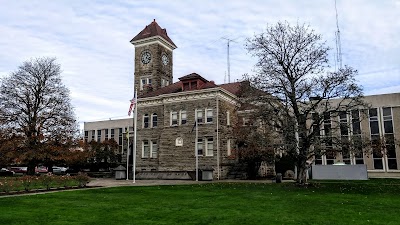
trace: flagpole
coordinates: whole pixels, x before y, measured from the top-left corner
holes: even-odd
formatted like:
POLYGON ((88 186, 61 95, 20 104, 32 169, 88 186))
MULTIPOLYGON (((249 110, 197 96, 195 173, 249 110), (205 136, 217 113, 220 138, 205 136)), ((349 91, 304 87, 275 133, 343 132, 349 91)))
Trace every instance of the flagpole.
POLYGON ((129 173, 129 124, 127 129, 126 129, 127 145, 127 160, 126 164, 127 166, 126 171, 127 169, 126 174, 127 172, 126 176, 126 180, 129 180, 129 175, 128 177, 129 173))
POLYGON ((197 117, 195 122, 196 128, 196 135, 195 146, 195 150, 196 166, 196 181, 198 181, 198 142, 197 144, 198 140, 198 124, 197 117))
POLYGON ((137 104, 138 106, 137 97, 137 90, 135 90, 135 103, 134 116, 133 121, 134 119, 134 136, 133 151, 134 149, 133 156, 133 164, 132 168, 133 178, 133 183, 135 183, 136 178, 135 180, 136 160, 136 156, 137 138, 137 108, 138 110, 137 104))

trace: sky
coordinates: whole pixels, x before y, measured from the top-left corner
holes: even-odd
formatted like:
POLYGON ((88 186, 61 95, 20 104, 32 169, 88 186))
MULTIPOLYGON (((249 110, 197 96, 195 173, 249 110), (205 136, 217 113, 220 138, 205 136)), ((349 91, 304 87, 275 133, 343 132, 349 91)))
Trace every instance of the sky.
MULTIPOLYGON (((263 32, 266 28, 280 21, 287 21, 293 25, 297 23, 310 25, 332 49, 329 53, 330 66, 335 67, 335 46, 336 16, 334 0, 247 0, 223 0, 219 1, 207 0, 188 1, 180 0, 169 1, 161 0, 146 1, 100 0, 0 0, 0 79, 7 76, 25 61, 39 57, 56 57, 62 69, 62 81, 69 89, 76 116, 79 123, 113 119, 126 118, 130 100, 133 96, 134 62, 134 47, 129 41, 154 19, 162 28, 166 28, 169 36, 178 47, 174 52, 174 62, 173 69, 174 83, 180 77, 195 72, 219 84, 227 82, 227 39, 233 40, 230 44, 230 82, 240 80, 243 74, 253 74, 256 61, 247 51, 245 47, 246 39, 263 32)), ((341 35, 342 57, 343 64, 347 64, 358 70, 357 82, 364 87, 364 95, 369 95, 400 92, 400 0, 337 0, 338 21, 341 35)))

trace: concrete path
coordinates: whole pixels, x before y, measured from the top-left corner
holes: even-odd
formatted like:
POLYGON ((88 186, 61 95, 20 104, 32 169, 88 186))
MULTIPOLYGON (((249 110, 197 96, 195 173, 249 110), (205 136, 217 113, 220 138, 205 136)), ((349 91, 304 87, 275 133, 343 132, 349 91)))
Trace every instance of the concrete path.
POLYGON ((203 181, 181 180, 136 180, 134 184, 132 180, 117 180, 109 178, 95 178, 97 179, 92 179, 87 186, 107 187, 128 186, 146 186, 169 185, 182 185, 195 184, 216 183, 220 182, 231 183, 229 182, 237 183, 241 182, 242 183, 272 183, 272 180, 225 180, 203 181))

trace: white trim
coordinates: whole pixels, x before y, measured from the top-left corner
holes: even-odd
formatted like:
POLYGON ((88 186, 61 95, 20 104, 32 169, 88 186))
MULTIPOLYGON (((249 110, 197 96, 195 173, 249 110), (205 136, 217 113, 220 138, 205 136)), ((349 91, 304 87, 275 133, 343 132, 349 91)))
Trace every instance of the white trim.
POLYGON ((172 52, 172 50, 176 49, 178 47, 174 45, 173 45, 168 41, 162 37, 158 35, 156 36, 154 36, 143 39, 138 40, 134 41, 131 41, 131 45, 132 44, 136 47, 146 46, 147 45, 154 44, 156 43, 161 45, 165 48, 172 52))
POLYGON ((220 87, 215 88, 205 89, 191 91, 186 91, 175 93, 165 94, 152 97, 143 98, 139 98, 137 103, 139 107, 143 107, 152 106, 170 103, 175 103, 189 101, 197 100, 212 99, 218 96, 218 98, 228 102, 235 105, 238 105, 238 102, 236 100, 237 97, 231 93, 220 87))
POLYGON ((214 115, 213 111, 215 111, 211 108, 206 108, 205 111, 205 117, 204 115, 205 119, 203 123, 210 124, 214 123, 213 122, 213 117, 214 117, 213 113, 214 115), (208 117, 207 113, 211 111, 212 116, 211 114, 211 122, 209 122, 207 121, 208 117))
POLYGON ((178 126, 179 124, 178 112, 176 111, 171 111, 170 114, 170 126, 178 126), (173 114, 176 114, 176 122, 178 123, 174 124, 171 122, 173 122, 173 114))
POLYGON ((205 156, 213 156, 214 154, 214 139, 213 137, 206 137, 205 140, 205 146, 206 144, 205 149, 205 156), (209 150, 208 145, 210 143, 212 143, 212 150, 211 154, 209 154, 209 150), (209 139, 212 139, 213 141, 211 142, 209 142, 209 139))

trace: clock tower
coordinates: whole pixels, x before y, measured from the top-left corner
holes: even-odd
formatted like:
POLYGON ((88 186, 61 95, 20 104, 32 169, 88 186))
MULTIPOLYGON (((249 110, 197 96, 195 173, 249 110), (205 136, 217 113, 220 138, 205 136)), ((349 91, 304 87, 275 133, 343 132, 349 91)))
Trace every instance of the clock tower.
POLYGON ((173 50, 178 48, 168 36, 166 29, 162 29, 155 20, 149 24, 129 42, 135 46, 135 64, 134 81, 135 87, 140 95, 148 92, 153 91, 173 83, 173 50))

